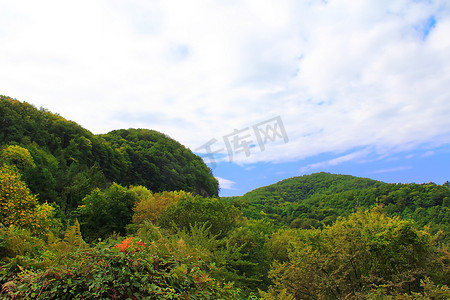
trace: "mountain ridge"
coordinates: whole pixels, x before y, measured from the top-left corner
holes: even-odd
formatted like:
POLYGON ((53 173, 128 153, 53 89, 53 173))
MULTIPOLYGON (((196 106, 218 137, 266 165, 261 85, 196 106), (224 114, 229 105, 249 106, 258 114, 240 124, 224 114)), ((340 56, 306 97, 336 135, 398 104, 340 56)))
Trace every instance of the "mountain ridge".
POLYGON ((450 232, 450 186, 448 182, 442 185, 431 183, 415 184, 387 183, 371 179, 339 174, 322 172, 285 179, 274 184, 258 188, 247 193, 242 196, 224 198, 240 208, 245 217, 252 219, 269 219, 277 224, 295 228, 320 228, 332 224, 340 217, 344 217, 359 209, 368 209, 380 205, 388 215, 414 219, 419 226, 430 225, 432 233, 443 231, 443 239, 449 240, 448 232, 450 232))

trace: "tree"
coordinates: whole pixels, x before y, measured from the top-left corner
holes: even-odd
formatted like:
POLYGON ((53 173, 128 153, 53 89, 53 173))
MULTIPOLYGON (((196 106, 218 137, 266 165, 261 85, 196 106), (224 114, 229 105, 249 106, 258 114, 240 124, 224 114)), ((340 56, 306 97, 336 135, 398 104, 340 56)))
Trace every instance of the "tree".
POLYGON ((21 179, 21 175, 13 168, 9 166, 0 166, 0 219, 2 224, 6 226, 14 225, 22 228, 29 229, 34 235, 45 235, 51 230, 57 230, 61 225, 59 220, 55 218, 55 208, 45 203, 39 204, 36 197, 30 191, 26 185, 21 179))
POLYGON ((77 210, 75 214, 79 219, 83 235, 89 242, 98 238, 103 238, 115 232, 121 234, 125 235, 125 228, 127 224, 131 223, 134 205, 137 200, 135 193, 131 192, 126 188, 114 182, 112 185, 103 191, 98 188, 94 189, 90 194, 83 199, 83 204, 77 210))
POLYGON ((0 167, 0 217, 1 221, 5 226, 14 225, 30 228, 32 222, 33 212, 37 204, 37 200, 35 196, 31 194, 25 183, 21 179, 20 174, 11 167, 5 166, 0 167))
POLYGON ((157 193, 153 193, 144 187, 140 186, 130 188, 130 192, 135 193, 138 199, 138 201, 133 209, 134 213, 133 218, 133 223, 140 224, 147 220, 151 222, 156 225, 161 214, 165 212, 169 206, 177 204, 182 198, 192 197, 193 194, 182 191, 176 191, 157 193))
POLYGON ((230 245, 234 246, 241 255, 241 259, 234 261, 230 261, 228 268, 232 270, 240 276, 238 284, 241 284, 250 290, 256 290, 259 288, 265 288, 269 283, 267 276, 271 261, 267 254, 267 243, 274 230, 274 225, 268 221, 264 220, 247 220, 243 222, 228 235, 227 240, 230 245))
POLYGON ((384 294, 401 294, 421 291, 420 280, 443 269, 435 263, 438 256, 438 249, 434 246, 432 237, 425 231, 416 229, 412 221, 406 221, 396 217, 387 217, 376 208, 370 211, 359 211, 346 218, 341 218, 333 225, 323 229, 299 230, 295 241, 288 250, 289 259, 285 262, 275 263, 269 275, 275 283, 270 290, 274 292, 286 290, 297 299, 338 299, 347 297, 360 297, 374 289, 382 289, 384 294))
POLYGON ((22 171, 28 168, 31 168, 36 166, 30 153, 27 149, 16 145, 10 145, 3 148, 0 152, 0 163, 4 162, 3 163, 11 165, 15 165, 18 169, 22 171))
POLYGON ((182 199, 175 205, 170 206, 159 218, 159 225, 164 228, 189 230, 191 226, 196 225, 209 224, 212 235, 217 235, 221 238, 227 235, 227 233, 235 227, 240 214, 234 207, 224 201, 214 198, 205 198, 198 196, 186 195, 186 197, 182 199))

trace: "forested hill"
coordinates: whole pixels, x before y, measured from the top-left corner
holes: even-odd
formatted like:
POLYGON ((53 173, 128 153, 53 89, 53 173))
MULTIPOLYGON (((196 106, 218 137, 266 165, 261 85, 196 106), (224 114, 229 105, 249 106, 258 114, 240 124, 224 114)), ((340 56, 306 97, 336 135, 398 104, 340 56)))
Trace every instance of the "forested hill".
POLYGON ((206 196, 218 196, 218 183, 200 157, 196 156, 187 148, 165 135, 155 131, 143 129, 131 129, 114 131, 104 135, 95 135, 74 122, 68 120, 43 108, 39 109, 30 104, 0 95, 0 148, 4 160, 12 160, 17 166, 19 160, 26 160, 27 155, 32 157, 29 165, 23 162, 23 177, 32 192, 39 195, 40 200, 57 203, 66 212, 74 209, 80 205, 82 199, 96 187, 103 188, 114 182, 125 185, 143 185, 156 192, 171 190, 183 190, 206 196))
POLYGON ((314 194, 323 193, 337 193, 357 189, 362 189, 372 187, 377 187, 384 184, 381 182, 365 178, 360 178, 348 175, 340 175, 325 173, 321 172, 305 176, 295 177, 283 180, 278 183, 256 189, 245 194, 242 199, 247 201, 259 203, 270 201, 275 201, 275 203, 296 202, 306 199, 314 194))
POLYGON ((129 168, 121 174, 121 182, 126 185, 141 185, 145 186, 151 190, 158 192, 180 190, 189 191, 206 197, 218 195, 218 182, 212 175, 210 170, 205 164, 202 159, 180 144, 164 135, 153 130, 139 129, 131 129, 123 130, 116 130, 101 136, 113 149, 120 149, 125 156, 126 160, 131 163, 129 168))
POLYGON ((450 229, 450 190, 448 182, 442 185, 432 183, 424 184, 390 184, 365 178, 360 178, 347 175, 340 175, 325 173, 317 173, 283 180, 275 184, 253 190, 240 197, 229 198, 235 205, 239 206, 246 217, 257 219, 270 219, 293 228, 318 228, 331 224, 340 216, 345 216, 353 212, 358 208, 368 208, 378 205, 383 206, 383 211, 391 215, 413 220, 421 226, 430 225, 432 233, 442 229, 444 233, 443 238, 448 240, 450 229))

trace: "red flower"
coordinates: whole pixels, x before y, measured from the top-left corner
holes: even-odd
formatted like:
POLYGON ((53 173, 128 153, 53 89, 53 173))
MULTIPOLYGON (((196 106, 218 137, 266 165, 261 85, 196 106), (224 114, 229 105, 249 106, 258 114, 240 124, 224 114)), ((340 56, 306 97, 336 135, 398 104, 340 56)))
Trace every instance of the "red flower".
MULTIPOLYGON (((115 247, 118 247, 120 252, 126 252, 131 245, 132 247, 132 243, 133 237, 128 237, 130 238, 126 238, 121 244, 116 244, 115 247)), ((135 245, 135 249, 132 250, 142 250, 146 245, 142 241, 138 241, 135 245)))
POLYGON ((129 248, 132 241, 133 237, 128 237, 130 238, 126 238, 121 244, 116 244, 115 247, 118 247, 121 253, 122 252, 127 252, 125 251, 129 248))

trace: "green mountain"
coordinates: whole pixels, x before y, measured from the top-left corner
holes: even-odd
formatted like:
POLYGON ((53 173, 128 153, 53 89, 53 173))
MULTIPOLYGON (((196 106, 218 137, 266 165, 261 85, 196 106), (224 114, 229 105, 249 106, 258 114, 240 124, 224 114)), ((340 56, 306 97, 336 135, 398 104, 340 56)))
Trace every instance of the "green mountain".
POLYGON ((365 178, 360 178, 347 175, 340 175, 325 173, 318 173, 284 180, 275 184, 253 190, 240 197, 235 197, 228 199, 240 208, 246 217, 254 219, 269 219, 280 225, 288 226, 292 228, 319 228, 331 224, 340 216, 347 216, 358 208, 368 208, 378 205, 382 205, 384 211, 390 215, 397 216, 407 219, 412 218, 419 226, 430 225, 432 232, 444 231, 443 239, 449 239, 448 232, 450 232, 450 184, 438 185, 433 183, 423 184, 390 184, 365 178))
POLYGON ((277 205, 282 203, 291 202, 297 202, 305 199, 315 194, 330 193, 338 193, 350 190, 363 189, 382 185, 384 183, 365 178, 360 178, 348 175, 340 175, 325 173, 322 172, 314 174, 286 179, 274 184, 256 189, 245 194, 241 199, 251 202, 258 203, 265 203, 269 198, 277 205))
POLYGON ((210 170, 200 158, 174 140, 163 134, 152 130, 142 129, 131 129, 125 130, 116 130, 102 136, 109 146, 121 152, 129 163, 129 167, 125 172, 120 175, 121 183, 127 185, 141 185, 145 186, 151 190, 158 192, 180 190, 189 191, 206 197, 218 195, 218 183, 216 179, 212 177, 210 170))
POLYGON ((218 183, 202 160, 181 144, 165 135, 151 130, 139 129, 117 130, 104 135, 95 135, 74 122, 68 120, 43 108, 39 109, 30 104, 0 95, 0 151, 4 151, 10 145, 18 146, 28 151, 34 162, 33 167, 27 167, 22 171, 24 179, 33 193, 38 194, 40 200, 57 203, 66 214, 81 205, 81 200, 95 188, 106 188, 110 183, 114 182, 124 185, 143 185, 156 192, 167 190, 183 190, 206 196, 218 196, 218 183))

